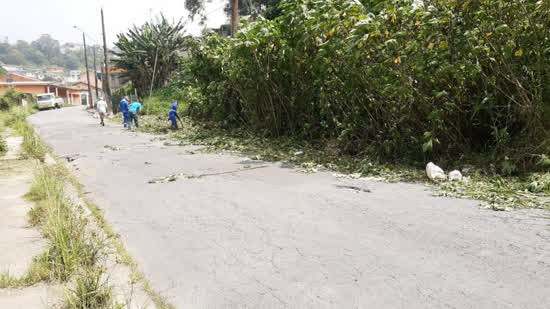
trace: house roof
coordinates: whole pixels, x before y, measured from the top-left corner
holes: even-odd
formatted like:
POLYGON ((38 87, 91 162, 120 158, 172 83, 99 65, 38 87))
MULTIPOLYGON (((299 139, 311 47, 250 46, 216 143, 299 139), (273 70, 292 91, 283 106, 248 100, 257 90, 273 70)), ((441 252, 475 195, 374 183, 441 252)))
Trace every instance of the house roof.
POLYGON ((12 73, 8 73, 8 74, 1 76, 0 77, 0 81, 7 82, 8 77, 9 78, 13 78, 13 79, 18 81, 19 82, 41 82, 40 80, 32 78, 18 74, 12 73))
POLYGON ((109 68, 109 73, 123 73, 127 71, 124 69, 119 68, 112 66, 110 67, 109 68))
MULTIPOLYGON (((72 90, 79 91, 83 89, 79 88, 78 88, 71 85, 65 85, 58 83, 56 83, 51 86, 53 86, 59 88, 70 90, 72 90)), ((87 87, 86 88, 87 90, 87 87)))
POLYGON ((52 82, 44 81, 34 81, 30 82, 0 82, 0 85, 5 86, 21 86, 25 85, 29 86, 36 85, 50 85, 51 83, 52 82))
MULTIPOLYGON (((87 90, 88 84, 84 82, 80 81, 70 85, 71 89, 86 90, 87 90)), ((95 87, 93 82, 90 83, 90 88, 96 89, 95 88, 97 87, 95 87)), ((98 85, 97 89, 102 90, 101 85, 98 85)))
POLYGON ((21 86, 25 85, 29 86, 36 85, 48 85, 52 83, 47 81, 42 81, 24 76, 18 74, 10 73, 0 77, 0 86, 21 86))

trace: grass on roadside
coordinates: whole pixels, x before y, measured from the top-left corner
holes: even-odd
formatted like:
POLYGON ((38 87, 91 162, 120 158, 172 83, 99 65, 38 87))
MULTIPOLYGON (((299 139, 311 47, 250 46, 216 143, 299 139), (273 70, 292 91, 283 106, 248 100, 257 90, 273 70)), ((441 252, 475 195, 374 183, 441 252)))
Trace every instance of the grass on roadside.
POLYGON ((10 127, 14 129, 14 133, 23 137, 23 142, 21 152, 21 158, 24 159, 34 158, 39 160, 43 163, 47 150, 46 146, 41 142, 40 138, 36 135, 33 127, 26 120, 27 117, 34 112, 34 109, 22 106, 16 106, 18 107, 13 107, 6 111, 0 113, 0 127, 10 127))
POLYGON ((68 202, 64 194, 64 189, 65 176, 59 172, 58 166, 47 166, 41 165, 36 168, 30 191, 25 197, 36 204, 28 213, 30 223, 40 228, 47 241, 47 246, 44 252, 35 258, 26 274, 20 278, 15 278, 7 273, 0 275, 0 287, 16 287, 29 286, 40 281, 53 281, 64 282, 69 281, 74 273, 82 266, 93 266, 98 261, 102 246, 102 242, 92 235, 87 234, 86 221, 72 204, 68 202))
POLYGON ((42 162, 44 162, 47 149, 45 145, 41 141, 39 137, 35 134, 34 129, 31 125, 28 124, 22 127, 23 142, 21 146, 21 157, 24 159, 33 158, 37 159, 42 162))
POLYGON ((75 179, 71 178, 71 182, 78 192, 80 196, 85 202, 87 207, 91 212, 99 226, 111 241, 118 254, 117 258, 118 258, 117 262, 129 267, 131 271, 131 279, 132 283, 136 283, 141 282, 142 287, 158 309, 173 309, 175 307, 168 303, 165 298, 153 289, 150 285, 145 276, 139 269, 137 264, 126 249, 119 234, 116 233, 107 223, 100 208, 91 202, 83 193, 82 187, 75 179))
POLYGON ((111 288, 105 278, 103 269, 100 262, 104 253, 105 241, 100 238, 88 228, 88 219, 84 216, 81 208, 70 203, 65 195, 64 189, 68 183, 68 174, 65 168, 60 165, 47 166, 43 165, 36 169, 34 178, 30 191, 26 197, 35 203, 34 207, 29 213, 29 220, 32 224, 39 225, 48 241, 48 245, 44 253, 36 258, 34 264, 45 271, 42 279, 49 281, 56 281, 67 282, 76 277, 74 287, 66 292, 66 308, 113 308, 111 288))
POLYGON ((3 136, 0 135, 0 157, 6 154, 7 150, 8 152, 8 147, 5 140, 4 140, 3 136))
POLYGON ((20 278, 13 277, 8 273, 0 274, 0 288, 10 288, 30 286, 40 281, 55 282, 72 282, 73 287, 66 291, 64 308, 119 308, 112 299, 112 288, 109 284, 101 263, 106 242, 88 228, 88 219, 82 214, 82 209, 72 204, 65 194, 65 189, 68 182, 68 175, 66 169, 60 165, 47 166, 40 164, 35 170, 31 188, 26 198, 35 204, 28 214, 30 223, 40 228, 47 241, 47 246, 44 252, 35 258, 26 274, 20 278))
MULTIPOLYGON (((81 206, 74 205, 66 195, 65 189, 69 183, 69 174, 65 167, 60 164, 49 166, 39 163, 34 170, 34 176, 30 190, 25 197, 34 203, 34 207, 28 212, 28 219, 30 224, 41 229, 47 241, 47 245, 43 253, 36 257, 25 275, 19 278, 6 273, 0 273, 0 288, 13 288, 30 286, 41 281, 68 283, 74 287, 67 290, 63 308, 123 308, 113 301, 112 290, 102 264, 106 244, 105 240, 100 238, 88 225, 88 219, 84 214, 81 206)), ((43 162, 48 149, 36 134, 34 129, 25 119, 34 111, 28 107, 16 106, 0 113, 0 128, 11 127, 15 134, 23 136, 23 142, 21 146, 21 159, 36 159, 43 162)))
POLYGON ((115 303, 113 299, 113 288, 109 284, 104 274, 103 269, 88 267, 76 276, 74 287, 66 292, 65 304, 65 308, 123 308, 122 306, 115 303))

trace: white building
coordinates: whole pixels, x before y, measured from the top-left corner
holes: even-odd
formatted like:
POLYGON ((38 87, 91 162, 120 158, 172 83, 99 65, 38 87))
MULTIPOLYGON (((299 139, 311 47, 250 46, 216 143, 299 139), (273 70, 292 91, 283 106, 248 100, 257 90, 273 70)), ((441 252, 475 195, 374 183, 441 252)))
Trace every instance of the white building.
POLYGON ((71 70, 69 73, 68 81, 71 82, 78 82, 80 80, 80 76, 82 72, 79 70, 71 70))

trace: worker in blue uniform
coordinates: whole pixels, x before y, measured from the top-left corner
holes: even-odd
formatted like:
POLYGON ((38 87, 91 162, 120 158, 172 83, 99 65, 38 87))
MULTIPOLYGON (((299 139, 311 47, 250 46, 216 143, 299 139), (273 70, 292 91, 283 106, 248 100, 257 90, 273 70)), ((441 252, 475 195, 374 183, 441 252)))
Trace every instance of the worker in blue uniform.
POLYGON ((128 123, 128 112, 129 104, 128 99, 129 99, 126 95, 120 102, 120 109, 123 115, 124 123, 124 127, 127 127, 128 123))
POLYGON ((171 105, 169 113, 169 117, 171 121, 171 129, 178 129, 177 119, 181 121, 181 119, 177 112, 178 106, 177 100, 176 102, 175 102, 171 105))

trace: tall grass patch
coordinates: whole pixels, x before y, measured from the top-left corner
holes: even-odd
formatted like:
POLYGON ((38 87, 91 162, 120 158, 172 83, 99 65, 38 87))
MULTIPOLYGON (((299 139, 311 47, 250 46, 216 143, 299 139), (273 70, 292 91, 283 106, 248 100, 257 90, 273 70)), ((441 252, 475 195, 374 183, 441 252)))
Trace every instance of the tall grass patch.
POLYGON ((6 142, 3 136, 0 135, 0 157, 4 155, 8 150, 8 147, 6 142))
POLYGON ((35 170, 35 177, 27 198, 35 202, 35 206, 29 213, 30 223, 41 226, 44 235, 48 240, 48 245, 44 253, 37 258, 36 262, 45 266, 48 271, 48 280, 54 280, 67 281, 81 267, 89 267, 95 265, 99 258, 103 247, 102 241, 90 234, 87 227, 87 221, 83 216, 80 209, 68 201, 64 194, 64 188, 66 184, 66 174, 60 166, 41 166, 35 170))

